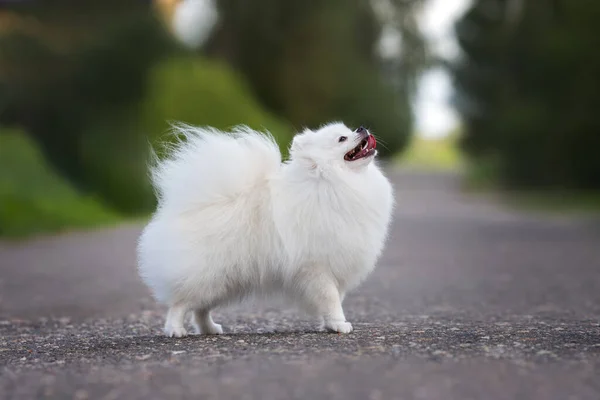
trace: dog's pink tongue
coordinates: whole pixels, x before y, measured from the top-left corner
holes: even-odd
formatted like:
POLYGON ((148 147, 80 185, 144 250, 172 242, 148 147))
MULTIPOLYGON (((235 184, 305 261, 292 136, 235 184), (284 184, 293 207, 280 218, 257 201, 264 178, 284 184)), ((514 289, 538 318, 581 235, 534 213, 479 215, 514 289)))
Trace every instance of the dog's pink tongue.
POLYGON ((375 149, 377 144, 375 137, 373 135, 369 135, 368 138, 368 148, 371 149, 375 149))

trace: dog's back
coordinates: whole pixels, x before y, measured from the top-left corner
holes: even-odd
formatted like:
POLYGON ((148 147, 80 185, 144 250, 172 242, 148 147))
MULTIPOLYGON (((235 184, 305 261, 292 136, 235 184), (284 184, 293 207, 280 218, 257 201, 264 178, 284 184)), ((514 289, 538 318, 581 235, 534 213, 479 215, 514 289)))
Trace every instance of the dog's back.
POLYGON ((171 148, 165 160, 157 160, 151 171, 152 182, 159 199, 159 206, 162 211, 179 214, 191 209, 196 211, 199 207, 233 199, 242 193, 251 190, 254 185, 261 183, 280 168, 281 155, 275 140, 268 134, 263 134, 243 126, 235 128, 230 134, 211 129, 205 129, 181 125, 175 127, 176 131, 184 139, 171 148))

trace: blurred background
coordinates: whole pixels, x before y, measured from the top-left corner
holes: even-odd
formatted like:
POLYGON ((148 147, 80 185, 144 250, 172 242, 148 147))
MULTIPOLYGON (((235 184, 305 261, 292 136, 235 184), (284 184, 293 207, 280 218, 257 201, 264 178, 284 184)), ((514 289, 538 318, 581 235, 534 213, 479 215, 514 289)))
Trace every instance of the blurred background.
POLYGON ((115 223, 126 219, 147 217, 155 205, 146 170, 149 145, 166 140, 170 120, 227 129, 239 123, 273 132, 284 153, 293 134, 305 126, 314 127, 331 120, 342 120, 351 126, 366 125, 380 138, 382 154, 392 164, 407 168, 460 171, 469 188, 510 190, 562 204, 573 202, 586 207, 600 207, 600 117, 600 3, 592 0, 159 0, 108 0, 100 2, 0 0, 0 237, 14 237, 115 223))

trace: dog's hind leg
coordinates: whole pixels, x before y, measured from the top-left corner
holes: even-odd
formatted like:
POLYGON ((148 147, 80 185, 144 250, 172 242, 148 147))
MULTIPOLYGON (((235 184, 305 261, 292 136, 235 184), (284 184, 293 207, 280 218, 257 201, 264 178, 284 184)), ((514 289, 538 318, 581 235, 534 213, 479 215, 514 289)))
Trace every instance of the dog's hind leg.
POLYGON ((170 307, 168 311, 164 328, 165 335, 169 337, 183 337, 187 335, 187 332, 183 325, 185 316, 188 310, 185 306, 181 305, 175 305, 170 307))
POLYGON ((197 309, 194 310, 192 322, 197 334, 213 335, 222 334, 223 332, 221 324, 216 324, 212 319, 209 309, 197 309))

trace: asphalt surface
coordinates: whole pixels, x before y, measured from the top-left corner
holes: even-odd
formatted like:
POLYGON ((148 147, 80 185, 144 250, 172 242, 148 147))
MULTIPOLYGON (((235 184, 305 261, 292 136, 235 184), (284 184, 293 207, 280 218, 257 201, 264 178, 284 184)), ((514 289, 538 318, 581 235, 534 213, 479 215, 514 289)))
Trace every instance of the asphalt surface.
POLYGON ((259 304, 247 304, 214 313, 215 322, 223 324, 225 336, 168 339, 161 336, 162 314, 136 276, 134 247, 140 226, 125 226, 93 232, 72 233, 20 242, 0 242, 0 398, 115 399, 373 399, 600 399, 600 223, 597 219, 524 214, 504 208, 492 199, 461 194, 456 176, 393 172, 389 174, 397 190, 398 206, 389 244, 375 272, 363 286, 348 296, 343 306, 356 331, 347 336, 318 332, 314 323, 295 311, 259 304))

